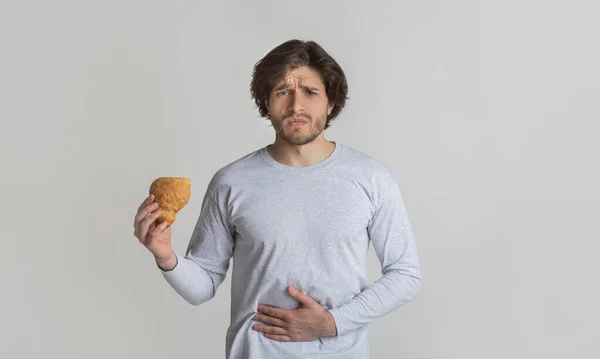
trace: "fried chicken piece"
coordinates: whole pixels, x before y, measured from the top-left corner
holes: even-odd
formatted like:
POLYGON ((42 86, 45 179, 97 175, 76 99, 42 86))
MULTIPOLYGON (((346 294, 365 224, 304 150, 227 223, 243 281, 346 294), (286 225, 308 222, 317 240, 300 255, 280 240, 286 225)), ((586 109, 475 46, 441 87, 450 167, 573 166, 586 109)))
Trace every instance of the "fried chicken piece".
POLYGON ((159 218, 158 217, 154 224, 158 225, 164 221, 168 223, 167 227, 170 227, 176 218, 176 213, 182 209, 189 201, 191 194, 191 182, 189 178, 179 177, 161 177, 154 180, 150 186, 149 193, 154 195, 156 203, 157 202, 162 213, 159 218))

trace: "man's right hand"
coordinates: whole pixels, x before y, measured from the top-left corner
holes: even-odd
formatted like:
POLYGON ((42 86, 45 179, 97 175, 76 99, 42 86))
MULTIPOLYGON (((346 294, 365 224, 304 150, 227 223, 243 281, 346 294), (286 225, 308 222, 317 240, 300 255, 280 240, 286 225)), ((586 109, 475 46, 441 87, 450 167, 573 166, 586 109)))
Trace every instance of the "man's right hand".
POLYGON ((171 227, 167 228, 166 220, 156 227, 155 223, 156 219, 160 216, 161 212, 159 208, 158 203, 154 201, 154 195, 150 194, 139 207, 134 222, 134 234, 145 247, 154 255, 157 265, 164 270, 171 270, 177 265, 177 259, 173 251, 171 243, 171 227))

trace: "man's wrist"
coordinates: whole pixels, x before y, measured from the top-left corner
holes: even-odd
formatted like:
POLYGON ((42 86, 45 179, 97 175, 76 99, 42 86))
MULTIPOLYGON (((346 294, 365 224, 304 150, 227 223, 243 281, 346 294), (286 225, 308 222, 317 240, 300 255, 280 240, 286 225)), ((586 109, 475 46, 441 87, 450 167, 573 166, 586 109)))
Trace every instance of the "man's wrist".
POLYGON ((334 319, 332 315, 328 310, 327 313, 327 332, 325 336, 333 337, 337 336, 337 327, 334 319))
POLYGON ((169 259, 165 260, 160 260, 155 258, 156 263, 159 268, 160 269, 165 272, 171 271, 176 267, 178 263, 178 259, 175 253, 173 251, 169 259))

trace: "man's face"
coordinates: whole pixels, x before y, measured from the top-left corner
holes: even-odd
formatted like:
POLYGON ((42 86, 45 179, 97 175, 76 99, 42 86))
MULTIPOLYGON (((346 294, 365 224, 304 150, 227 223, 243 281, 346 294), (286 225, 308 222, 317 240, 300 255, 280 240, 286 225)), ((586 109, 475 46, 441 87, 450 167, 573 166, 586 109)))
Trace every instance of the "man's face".
POLYGON ((319 73, 309 67, 303 66, 291 71, 275 85, 267 104, 270 119, 278 137, 293 145, 302 145, 312 142, 323 132, 327 117, 333 109, 333 104, 328 103, 325 87, 319 73))

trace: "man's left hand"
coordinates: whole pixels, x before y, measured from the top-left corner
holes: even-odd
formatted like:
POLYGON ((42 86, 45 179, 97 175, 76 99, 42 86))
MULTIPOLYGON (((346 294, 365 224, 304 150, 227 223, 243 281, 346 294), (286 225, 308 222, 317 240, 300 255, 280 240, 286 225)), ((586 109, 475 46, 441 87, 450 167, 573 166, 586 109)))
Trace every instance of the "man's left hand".
POLYGON ((311 341, 322 337, 338 335, 334 319, 328 311, 318 303, 311 296, 306 296, 297 289, 293 287, 288 287, 288 291, 291 296, 300 302, 301 306, 296 309, 286 310, 264 305, 258 305, 258 314, 252 319, 265 324, 257 324, 253 325, 253 329, 264 333, 267 338, 278 341, 287 342, 311 341))

